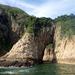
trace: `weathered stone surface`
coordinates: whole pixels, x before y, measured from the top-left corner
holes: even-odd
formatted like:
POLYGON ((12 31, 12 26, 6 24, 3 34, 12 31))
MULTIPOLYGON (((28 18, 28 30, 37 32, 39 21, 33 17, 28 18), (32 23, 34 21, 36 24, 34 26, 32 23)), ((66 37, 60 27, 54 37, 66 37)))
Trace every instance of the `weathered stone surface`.
POLYGON ((28 58, 29 59, 37 59, 38 57, 37 58, 37 54, 36 50, 37 52, 37 47, 34 41, 33 34, 25 33, 25 35, 13 46, 9 53, 8 53, 3 57, 6 58, 8 60, 12 60, 10 59, 15 60, 19 60, 28 58))
POLYGON ((56 28, 55 35, 55 42, 56 40, 55 44, 56 46, 55 47, 55 51, 57 62, 60 63, 73 64, 75 64, 75 35, 72 36, 70 40, 68 37, 63 37, 62 40, 60 36, 61 32, 60 31, 61 27, 60 26, 56 28))
POLYGON ((46 62, 52 62, 53 60, 53 51, 50 49, 46 48, 44 52, 43 61, 46 62))

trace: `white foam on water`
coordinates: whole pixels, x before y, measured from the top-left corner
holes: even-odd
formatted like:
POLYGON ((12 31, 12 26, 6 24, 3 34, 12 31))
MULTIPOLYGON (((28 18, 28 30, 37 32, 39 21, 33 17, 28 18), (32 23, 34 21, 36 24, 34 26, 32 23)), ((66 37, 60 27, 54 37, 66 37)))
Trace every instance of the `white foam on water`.
MULTIPOLYGON (((24 73, 29 73, 30 72, 30 68, 18 68, 13 70, 10 68, 7 68, 12 70, 10 72, 9 70, 7 71, 0 72, 0 74, 5 75, 6 74, 11 75, 24 73)), ((4 69, 4 68, 3 67, 3 69, 4 69)), ((6 70, 7 70, 7 69, 6 68, 6 70)))
POLYGON ((6 72, 0 72, 0 74, 8 74, 13 75, 11 74, 16 74, 16 72, 8 71, 4 71, 6 72))
POLYGON ((24 69, 26 70, 19 70, 19 72, 24 72, 29 73, 30 72, 29 69, 24 69))
POLYGON ((33 71, 31 70, 34 68, 30 67, 15 67, 11 66, 13 67, 0 67, 0 69, 2 69, 2 71, 0 73, 0 75, 19 75, 24 74, 28 74, 33 71))

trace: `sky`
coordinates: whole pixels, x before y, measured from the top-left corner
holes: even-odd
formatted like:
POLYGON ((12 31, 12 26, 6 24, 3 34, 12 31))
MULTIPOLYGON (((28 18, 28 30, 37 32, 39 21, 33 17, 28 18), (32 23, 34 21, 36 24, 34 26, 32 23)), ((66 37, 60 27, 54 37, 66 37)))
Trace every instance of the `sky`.
POLYGON ((47 17, 56 18, 58 16, 67 14, 71 14, 71 13, 75 14, 75 0, 0 0, 0 4, 3 4, 11 6, 20 8, 28 13, 28 14, 33 15, 37 17, 47 17))

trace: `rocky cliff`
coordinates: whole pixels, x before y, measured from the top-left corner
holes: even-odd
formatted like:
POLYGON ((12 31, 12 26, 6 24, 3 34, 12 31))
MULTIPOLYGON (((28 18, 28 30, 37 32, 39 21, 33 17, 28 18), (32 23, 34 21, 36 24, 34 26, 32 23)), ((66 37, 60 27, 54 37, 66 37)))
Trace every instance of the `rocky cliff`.
MULTIPOLYGON (((15 44, 14 44, 12 48, 8 53, 1 57, 1 61, 5 63, 8 62, 12 62, 10 63, 11 67, 14 62, 15 64, 13 64, 17 66, 17 64, 20 63, 19 67, 20 65, 24 66, 22 65, 23 63, 25 66, 28 62, 28 66, 30 64, 41 63, 43 61, 42 58, 43 60, 44 50, 48 44, 52 43, 53 45, 53 40, 52 42, 53 38, 52 35, 54 34, 52 32, 54 31, 54 27, 52 30, 53 25, 49 27, 44 27, 44 30, 41 30, 40 33, 38 31, 36 36, 34 33, 30 33, 26 32, 25 33, 21 39, 15 44), (17 63, 15 63, 16 61, 17 63), (22 64, 21 63, 22 61, 22 64)), ((51 61, 53 58, 52 56, 52 58, 51 61)), ((5 65, 7 65, 6 63, 5 65)))
POLYGON ((21 19, 23 19, 23 18, 26 14, 28 17, 28 15, 19 9, 18 8, 16 9, 17 8, 12 8, 8 6, 0 5, 0 56, 4 55, 6 53, 11 49, 12 45, 16 43, 22 36, 25 30, 24 24, 23 26, 22 24, 23 22, 22 21, 25 21, 21 19), (21 22, 20 20, 21 20, 22 20, 21 22))
POLYGON ((60 20, 56 23, 55 38, 55 49, 56 59, 58 63, 62 63, 71 64, 75 64, 75 30, 74 32, 75 28, 75 17, 72 15, 68 16, 66 16, 65 19, 63 15, 62 19, 63 17, 64 19, 64 21, 60 20))
POLYGON ((0 56, 3 56, 1 57, 0 58, 0 66, 24 66, 28 65, 29 66, 36 63, 46 62, 50 62, 67 63, 75 63, 75 54, 74 56, 75 50, 74 50, 75 48, 75 16, 73 15, 68 15, 70 16, 65 15, 57 18, 54 20, 53 20, 50 18, 41 17, 41 18, 36 17, 28 15, 28 14, 18 8, 11 7, 2 5, 0 5, 0 56))
POLYGON ((6 7, 2 5, 1 4, 0 10, 1 14, 0 12, 1 17, 0 20, 1 20, 0 22, 2 27, 1 28, 1 29, 0 29, 3 36, 0 38, 2 46, 1 44, 0 47, 1 47, 0 51, 2 51, 2 53, 0 54, 5 55, 1 57, 0 60, 1 60, 0 65, 5 64, 7 67, 7 65, 11 66, 16 65, 16 67, 19 62, 20 64, 18 65, 26 65, 27 63, 32 64, 36 63, 40 63, 44 60, 41 59, 43 59, 44 51, 47 45, 49 44, 53 44, 54 42, 53 43, 54 37, 54 28, 55 26, 52 19, 43 17, 42 18, 38 18, 33 16, 30 16, 19 9, 18 8, 14 8, 6 6, 6 7), (6 28, 8 29, 4 30, 3 29, 3 28, 7 27, 6 28), (6 46, 8 43, 8 47, 6 46), (4 41, 5 43, 2 42, 4 41), (4 52, 5 50, 5 54, 4 52), (5 35, 7 36, 4 36, 5 35), (2 40, 3 39, 5 40, 2 40))

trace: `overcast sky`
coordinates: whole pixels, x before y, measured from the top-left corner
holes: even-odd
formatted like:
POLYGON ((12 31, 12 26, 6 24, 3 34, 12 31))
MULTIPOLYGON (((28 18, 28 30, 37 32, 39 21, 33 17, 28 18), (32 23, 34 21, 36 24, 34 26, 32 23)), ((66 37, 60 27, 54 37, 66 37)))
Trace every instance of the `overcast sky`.
POLYGON ((31 15, 33 15, 39 17, 49 17, 54 18, 61 15, 73 13, 75 14, 75 0, 0 0, 0 4, 4 4, 16 7, 18 7, 25 11, 31 15))

